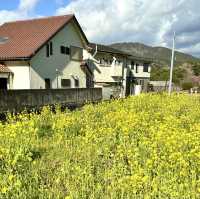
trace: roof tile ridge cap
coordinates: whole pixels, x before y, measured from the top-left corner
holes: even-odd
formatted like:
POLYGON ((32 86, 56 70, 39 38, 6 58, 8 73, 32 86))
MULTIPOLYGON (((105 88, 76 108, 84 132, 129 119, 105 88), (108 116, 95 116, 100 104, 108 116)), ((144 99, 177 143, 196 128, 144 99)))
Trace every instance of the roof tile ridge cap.
POLYGON ((58 15, 52 16, 42 17, 26 19, 11 21, 9 21, 2 24, 2 25, 6 24, 19 23, 27 22, 34 21, 46 20, 50 19, 61 18, 68 17, 72 18, 76 15, 74 14, 68 14, 64 15, 58 15))

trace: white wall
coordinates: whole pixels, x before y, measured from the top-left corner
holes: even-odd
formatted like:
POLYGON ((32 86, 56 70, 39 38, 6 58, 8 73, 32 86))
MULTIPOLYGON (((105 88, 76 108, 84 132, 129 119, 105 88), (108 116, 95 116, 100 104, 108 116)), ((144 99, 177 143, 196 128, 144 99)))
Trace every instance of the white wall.
POLYGON ((60 49, 61 45, 69 47, 71 46, 69 45, 85 48, 83 41, 82 41, 76 25, 74 22, 71 22, 61 30, 51 41, 53 44, 53 55, 49 57, 46 57, 46 45, 31 59, 31 67, 32 65, 31 74, 31 89, 45 88, 45 83, 44 78, 50 78, 52 83, 52 88, 57 88, 57 81, 56 68, 59 72, 58 80, 59 78, 59 89, 61 86, 61 79, 71 79, 72 87, 74 87, 74 80, 71 75, 77 76, 79 79, 79 87, 86 87, 86 75, 82 70, 80 66, 81 62, 77 61, 70 60, 70 55, 61 54, 60 49))
MULTIPOLYGON (((143 72, 144 64, 143 62, 139 62, 135 61, 134 71, 132 68, 131 70, 134 76, 134 77, 139 78, 150 78, 150 65, 149 67, 149 71, 147 72, 143 72), (138 73, 136 73, 136 63, 139 64, 138 69, 138 73)), ((131 63, 129 59, 129 64, 128 65, 130 69, 131 67, 131 63)))
POLYGON ((13 80, 11 89, 30 89, 30 68, 27 62, 23 61, 8 61, 10 62, 6 62, 6 64, 8 67, 13 73, 13 80))
POLYGON ((119 80, 116 78, 114 77, 122 77, 123 72, 121 71, 123 70, 124 58, 123 56, 116 56, 115 54, 116 59, 121 61, 121 63, 119 64, 115 64, 114 68, 111 64, 109 64, 106 65, 100 64, 100 59, 105 59, 113 61, 113 56, 109 53, 98 52, 95 57, 95 61, 91 59, 93 59, 91 55, 85 51, 84 52, 84 58, 85 60, 89 59, 92 60, 91 62, 90 63, 90 67, 94 74, 94 78, 95 82, 110 82, 110 83, 114 82, 118 82, 119 80))

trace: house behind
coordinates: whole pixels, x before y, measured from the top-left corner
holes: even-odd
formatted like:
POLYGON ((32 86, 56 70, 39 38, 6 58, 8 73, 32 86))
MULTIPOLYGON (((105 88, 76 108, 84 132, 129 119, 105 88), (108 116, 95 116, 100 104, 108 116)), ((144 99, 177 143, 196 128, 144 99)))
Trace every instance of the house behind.
POLYGON ((103 93, 104 99, 108 99, 111 97, 116 97, 120 96, 122 97, 134 94, 135 90, 135 85, 140 86, 142 91, 145 92, 147 91, 149 80, 150 82, 150 69, 151 71, 150 63, 153 61, 149 59, 144 59, 139 57, 135 57, 129 54, 114 48, 100 44, 89 43, 90 51, 84 57, 89 67, 93 71, 94 77, 94 87, 100 87, 103 89, 103 93))

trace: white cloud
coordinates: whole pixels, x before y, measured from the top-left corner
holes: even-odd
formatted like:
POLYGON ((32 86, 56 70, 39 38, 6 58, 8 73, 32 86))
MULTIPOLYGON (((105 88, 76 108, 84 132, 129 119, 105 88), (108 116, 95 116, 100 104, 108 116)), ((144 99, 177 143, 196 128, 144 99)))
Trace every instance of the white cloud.
POLYGON ((64 4, 64 0, 55 0, 56 4, 60 6, 64 4))
POLYGON ((38 2, 40 1, 38 0, 20 0, 20 4, 19 5, 18 10, 24 12, 28 12, 33 10, 38 2))
MULTIPOLYGON (((200 44, 200 27, 199 23, 200 19, 200 14, 199 9, 200 5, 200 1, 192 0, 151 0, 85 0, 75 0, 77 1, 72 1, 67 5, 58 9, 55 14, 60 14, 75 13, 89 40, 104 43, 109 43, 126 41, 137 42, 142 42, 147 44, 159 46, 160 45, 170 47, 171 45, 171 38, 174 30, 177 30, 177 38, 182 37, 190 32, 192 33, 197 32, 195 41, 200 44)), ((188 41, 177 39, 177 46, 184 50, 188 47, 182 45, 192 42, 193 38, 191 36, 187 36, 188 41)), ((199 45, 196 45, 195 50, 195 56, 198 51, 200 56, 200 48, 198 49, 199 45)), ((192 50, 191 45, 187 49, 192 50)), ((194 50, 191 51, 193 54, 194 50)))
POLYGON ((0 10, 0 24, 3 24, 5 22, 14 20, 30 18, 32 16, 32 12, 39 1, 40 0, 20 0, 18 7, 14 10, 0 10))

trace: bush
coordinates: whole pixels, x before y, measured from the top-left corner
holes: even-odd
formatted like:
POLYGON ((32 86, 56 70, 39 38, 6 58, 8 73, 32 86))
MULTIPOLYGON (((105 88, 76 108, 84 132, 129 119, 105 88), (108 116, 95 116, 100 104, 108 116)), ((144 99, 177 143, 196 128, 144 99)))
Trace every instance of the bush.
POLYGON ((195 76, 199 76, 200 74, 200 63, 197 63, 193 65, 192 68, 193 72, 195 76))

